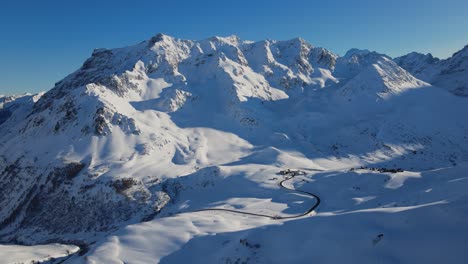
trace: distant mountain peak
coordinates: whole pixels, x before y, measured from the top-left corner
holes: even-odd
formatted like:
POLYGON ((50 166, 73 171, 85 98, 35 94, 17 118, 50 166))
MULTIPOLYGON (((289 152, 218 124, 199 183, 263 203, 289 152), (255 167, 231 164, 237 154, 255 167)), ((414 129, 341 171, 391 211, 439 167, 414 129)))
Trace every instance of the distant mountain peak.
POLYGON ((161 33, 157 33, 157 34, 150 38, 149 41, 150 45, 152 45, 156 43, 156 42, 160 42, 169 40, 174 39, 174 38, 168 35, 161 33))
POLYGON ((431 53, 425 54, 415 52, 412 52, 408 54, 394 59, 401 67, 405 69, 418 78, 445 89, 457 95, 464 96, 468 96, 468 45, 456 52, 449 58, 443 60, 433 57, 431 53))
POLYGON ((208 39, 212 40, 210 41, 215 41, 227 43, 235 45, 238 45, 240 43, 241 39, 236 35, 229 35, 231 36, 224 37, 218 36, 214 36, 208 39))
POLYGON ((344 56, 348 58, 356 55, 359 56, 367 55, 368 54, 372 52, 367 49, 361 49, 353 48, 349 50, 348 50, 344 56))
POLYGON ((457 57, 461 56, 464 57, 468 56, 468 45, 465 46, 465 47, 460 50, 456 52, 452 55, 452 59, 453 57, 457 57))

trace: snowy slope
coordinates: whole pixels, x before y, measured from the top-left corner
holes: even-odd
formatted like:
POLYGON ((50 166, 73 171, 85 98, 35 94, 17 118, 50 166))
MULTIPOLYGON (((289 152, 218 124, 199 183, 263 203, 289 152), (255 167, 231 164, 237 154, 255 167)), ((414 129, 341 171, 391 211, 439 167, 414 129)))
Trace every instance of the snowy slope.
POLYGON ((25 94, 17 96, 0 96, 0 125, 5 122, 9 119, 14 120, 13 122, 18 122, 26 117, 26 115, 30 113, 32 107, 39 99, 43 94, 43 93, 33 95, 29 94, 25 94))
MULTIPOLYGON (((363 61, 356 63, 352 60, 346 62, 349 63, 343 67, 347 69, 352 68, 349 74, 352 74, 352 78, 348 81, 339 89, 342 96, 349 101, 356 99, 361 99, 364 97, 369 97, 378 101, 388 99, 393 96, 398 96, 399 94, 407 92, 411 89, 416 89, 430 86, 430 85, 419 80, 398 66, 390 59, 384 56, 379 56, 376 58, 370 58, 372 61, 363 61), (357 74, 353 74, 353 71, 357 71, 357 74)), ((369 102, 369 98, 365 98, 365 102, 369 102)), ((343 68, 341 65, 337 70, 343 68)), ((370 53, 368 56, 372 56, 370 53)))
POLYGON ((408 54, 394 59, 397 64, 403 68, 410 72, 417 78, 423 80, 430 81, 433 77, 435 75, 439 73, 438 64, 440 63, 440 59, 433 57, 431 53, 426 54, 416 53, 418 52, 413 52, 408 54))
MULTIPOLYGON (((442 249, 455 260, 466 259, 462 248, 467 242, 449 227, 461 228, 459 219, 466 217, 463 173, 468 157, 468 124, 462 117, 468 113, 466 98, 452 95, 414 76, 385 55, 365 50, 351 50, 342 58, 325 49, 316 47, 299 38, 285 41, 267 40, 255 42, 244 41, 235 36, 210 38, 198 41, 184 40, 159 34, 136 45, 115 49, 96 49, 81 68, 57 83, 53 89, 43 94, 0 99, 0 242, 32 244, 55 242, 78 245, 83 250, 64 263, 145 263, 155 260, 165 263, 178 263, 187 258, 201 262, 232 263, 243 261, 265 263, 303 262, 313 257, 332 263, 341 260, 331 253, 346 245, 335 243, 340 235, 337 230, 347 235, 343 243, 354 244, 342 258, 356 252, 367 262, 408 262, 420 258, 418 251, 402 250, 400 255, 392 255, 390 249, 398 246, 401 241, 415 242, 420 238, 408 237, 404 231, 410 228, 432 229, 434 238, 420 248, 432 251, 437 238, 454 242, 457 246, 447 243, 442 249), (193 212, 205 208, 226 209, 282 217, 300 215, 317 201, 277 186, 285 178, 277 172, 287 168, 301 169, 307 173, 286 183, 292 188, 304 189, 318 194, 323 199, 318 210, 302 218, 282 220, 218 211, 193 212), (418 223, 440 210, 448 213, 424 225, 418 223), (278 255, 282 239, 288 242, 284 250, 285 259, 278 255), (381 232, 386 236, 381 242, 371 243, 381 232), (323 242, 331 250, 319 252, 323 242), (381 174, 368 168, 386 168, 381 174), (203 251, 205 247, 218 249, 212 252, 203 251)), ((466 62, 466 57, 459 55, 460 65, 466 62)))
MULTIPOLYGON (((154 220, 150 222, 129 226, 98 242, 96 248, 88 254, 87 263, 180 263, 188 260, 192 263, 306 263, 312 260, 322 263, 410 263, 414 262, 435 263, 464 263, 468 256, 465 250, 468 243, 465 237, 467 230, 464 220, 467 215, 466 195, 467 179, 460 176, 467 168, 463 166, 458 168, 391 174, 370 172, 366 170, 314 172, 305 177, 306 181, 296 181, 296 187, 318 193, 325 198, 325 205, 312 217, 282 222, 243 216, 205 212, 178 215, 154 220)), ((71 258, 69 263, 84 263, 83 259, 71 258)))
POLYGON ((452 57, 442 60, 435 58, 430 54, 425 55, 417 53, 413 53, 394 59, 398 64, 410 72, 419 79, 429 82, 434 85, 448 90, 453 93, 460 96, 468 96, 468 46, 465 47, 452 55, 452 57))
POLYGON ((47 245, 26 246, 10 245, 0 245, 0 263, 38 263, 48 261, 57 260, 77 252, 79 248, 75 246, 71 246, 56 244, 51 244, 47 245))

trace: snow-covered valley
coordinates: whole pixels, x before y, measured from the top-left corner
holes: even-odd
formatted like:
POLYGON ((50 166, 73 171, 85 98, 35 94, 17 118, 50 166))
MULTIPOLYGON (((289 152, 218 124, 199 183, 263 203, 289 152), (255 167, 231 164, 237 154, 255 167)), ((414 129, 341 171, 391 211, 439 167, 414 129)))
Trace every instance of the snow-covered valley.
MULTIPOLYGON (((438 62, 414 55, 394 59, 380 53, 353 49, 341 57, 323 48, 315 47, 299 38, 286 41, 243 41, 236 37, 215 37, 199 41, 182 40, 160 34, 136 45, 112 50, 97 49, 81 68, 56 84, 52 90, 35 95, 0 96, 0 243, 10 245, 0 247, 0 263, 10 259, 12 245, 41 245, 55 243, 79 246, 81 251, 69 250, 69 257, 52 244, 50 256, 59 252, 57 261, 40 256, 35 260, 54 263, 255 263, 467 263, 468 178, 468 99, 463 92, 468 85, 466 47, 451 58, 438 62), (292 173, 279 173, 288 169, 302 172, 289 179, 292 173), (293 190, 315 194, 316 198, 293 190), (315 210, 302 216, 317 203, 315 210)), ((24 246, 27 256, 17 252, 19 262, 31 261, 35 253, 24 246)))

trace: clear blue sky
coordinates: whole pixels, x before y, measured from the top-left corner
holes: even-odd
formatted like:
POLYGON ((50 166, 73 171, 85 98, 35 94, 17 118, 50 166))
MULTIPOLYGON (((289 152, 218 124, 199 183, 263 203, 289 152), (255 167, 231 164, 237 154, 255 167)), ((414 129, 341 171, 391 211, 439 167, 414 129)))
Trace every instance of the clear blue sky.
POLYGON ((78 68, 91 53, 93 48, 102 47, 110 48, 134 44, 146 39, 159 32, 177 37, 191 39, 201 39, 216 35, 225 36, 234 34, 248 40, 275 39, 288 39, 300 36, 316 46, 322 46, 342 55, 350 48, 365 48, 396 56, 413 51, 430 52, 439 57, 447 57, 468 43, 468 0, 323 0, 319 1, 305 0, 262 1, 258 0, 234 0, 230 1, 214 0, 182 1, 178 0, 148 1, 60 0, 2 0, 0 6, 0 94, 35 92, 52 88, 54 83, 78 68))

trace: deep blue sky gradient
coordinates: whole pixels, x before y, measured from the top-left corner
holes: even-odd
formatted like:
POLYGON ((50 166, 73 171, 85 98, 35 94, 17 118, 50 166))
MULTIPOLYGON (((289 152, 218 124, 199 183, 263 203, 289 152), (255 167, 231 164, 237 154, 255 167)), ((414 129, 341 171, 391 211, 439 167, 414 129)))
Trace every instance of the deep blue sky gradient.
POLYGON ((159 32, 185 39, 202 39, 216 35, 225 36, 234 34, 247 40, 276 39, 283 40, 300 36, 315 46, 322 46, 342 55, 350 48, 370 49, 393 56, 402 55, 412 51, 430 52, 436 56, 444 58, 468 44, 468 0, 341 0, 327 0, 317 1, 297 0, 277 1, 233 0, 229 1, 215 0, 183 1, 179 0, 145 1, 64 0, 60 1, 39 0, 2 0, 0 7, 0 94, 35 92, 52 88, 53 84, 78 68, 94 49, 100 47, 112 48, 134 44, 146 39, 159 32))

